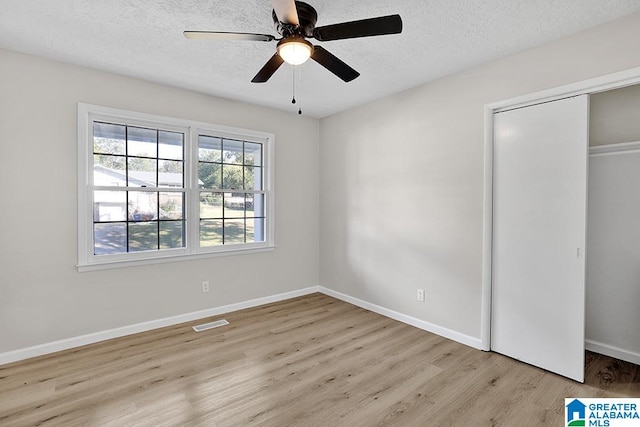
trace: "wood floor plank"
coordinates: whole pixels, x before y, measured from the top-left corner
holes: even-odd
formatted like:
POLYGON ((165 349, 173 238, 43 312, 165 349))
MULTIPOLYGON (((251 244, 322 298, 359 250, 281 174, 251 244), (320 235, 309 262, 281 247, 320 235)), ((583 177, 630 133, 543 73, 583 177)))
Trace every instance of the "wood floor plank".
POLYGON ((0 367, 0 425, 17 426, 424 426, 470 425, 511 426, 524 420, 531 425, 562 425, 565 397, 640 396, 640 366, 588 352, 584 385, 495 353, 479 351, 321 294, 311 295, 94 344, 0 367), (190 326, 224 318, 231 324, 196 334, 190 326))

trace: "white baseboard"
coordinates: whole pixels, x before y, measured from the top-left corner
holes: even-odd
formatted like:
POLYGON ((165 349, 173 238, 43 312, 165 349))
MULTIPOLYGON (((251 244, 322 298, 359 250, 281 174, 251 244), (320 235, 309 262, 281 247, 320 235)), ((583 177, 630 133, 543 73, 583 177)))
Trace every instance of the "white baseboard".
POLYGON ((640 365, 640 354, 613 346, 590 340, 585 340, 585 349, 601 354, 640 365))
MULTIPOLYGON (((222 314, 319 292, 376 313, 478 349, 482 349, 482 343, 479 338, 471 337, 449 329, 397 312, 321 286, 315 286, 302 289, 213 308, 126 326, 70 338, 7 352, 0 354, 0 365, 6 364, 60 351, 95 343, 111 339, 209 317, 217 316, 222 314)), ((636 363, 640 362, 640 355, 634 355, 637 359, 636 363)), ((593 350, 605 354, 609 354, 603 351, 593 350)), ((626 360, 630 360, 622 357, 614 356, 626 360)))
POLYGON ((481 339, 469 336, 410 316, 358 299, 324 287, 320 286, 318 291, 320 292, 349 303, 401 322, 455 341, 477 349, 482 350, 483 348, 481 339))
POLYGON ((38 356, 124 336, 191 321, 275 302, 319 292, 319 288, 315 286, 307 288, 246 301, 213 308, 150 321, 79 336, 3 353, 0 353, 0 365, 14 362, 38 356))

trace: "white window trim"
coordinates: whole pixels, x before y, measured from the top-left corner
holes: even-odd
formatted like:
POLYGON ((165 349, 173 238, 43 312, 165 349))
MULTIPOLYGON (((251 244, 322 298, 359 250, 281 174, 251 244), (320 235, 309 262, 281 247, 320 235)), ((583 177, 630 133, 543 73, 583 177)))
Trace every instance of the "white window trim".
POLYGON ((270 133, 131 111, 83 103, 78 103, 77 108, 78 117, 77 126, 78 206, 78 259, 77 268, 79 272, 207 258, 270 251, 275 250, 274 186, 275 135, 270 133), (91 124, 94 119, 150 127, 185 132, 185 190, 187 194, 186 247, 179 249, 96 256, 93 255, 93 210, 90 180, 92 176, 92 162, 89 157, 90 153, 91 124), (198 244, 199 236, 199 198, 192 195, 198 192, 197 171, 193 163, 198 156, 198 134, 208 134, 229 138, 262 143, 264 159, 264 191, 268 196, 265 210, 266 218, 265 230, 266 238, 264 242, 214 246, 200 248, 198 244))

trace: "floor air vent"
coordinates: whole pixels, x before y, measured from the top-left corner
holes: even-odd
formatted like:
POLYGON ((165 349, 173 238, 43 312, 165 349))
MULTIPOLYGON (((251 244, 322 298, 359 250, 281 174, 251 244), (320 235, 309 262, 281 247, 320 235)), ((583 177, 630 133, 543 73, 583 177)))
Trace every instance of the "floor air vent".
POLYGON ((216 328, 222 326, 227 325, 230 323, 226 320, 224 319, 216 321, 199 325, 193 326, 193 331, 198 332, 204 331, 210 329, 216 328))

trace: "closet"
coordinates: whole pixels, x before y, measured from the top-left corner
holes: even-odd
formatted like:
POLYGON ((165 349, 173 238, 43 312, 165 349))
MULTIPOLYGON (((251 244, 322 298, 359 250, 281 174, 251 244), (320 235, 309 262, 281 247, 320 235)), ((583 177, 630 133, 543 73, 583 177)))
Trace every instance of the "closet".
POLYGON ((593 351, 640 364, 640 84, 590 95, 590 140, 587 223, 586 295, 586 348, 593 351))
POLYGON ((584 379, 584 348, 640 364, 640 261, 640 144, 632 141, 640 141, 640 85, 600 93, 579 95, 537 104, 494 112, 493 123, 491 330, 491 346, 493 350, 579 381, 584 379))

